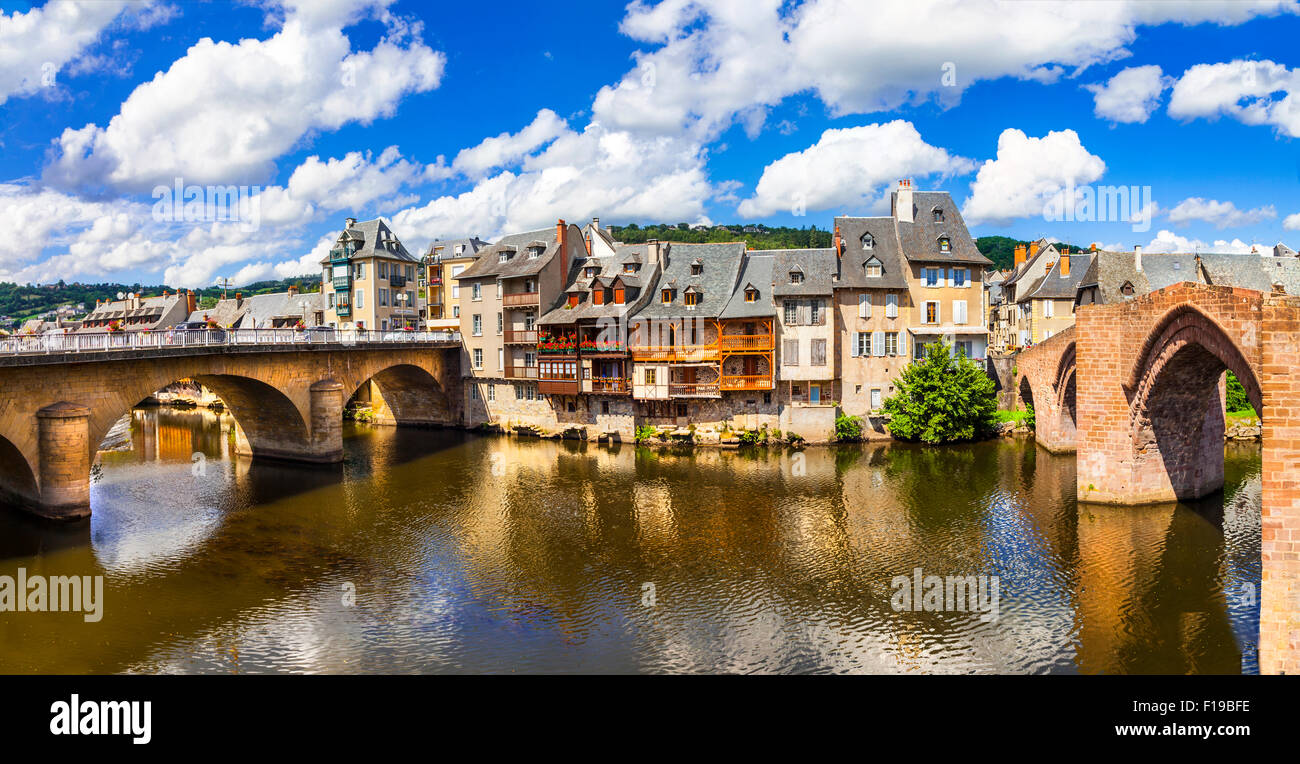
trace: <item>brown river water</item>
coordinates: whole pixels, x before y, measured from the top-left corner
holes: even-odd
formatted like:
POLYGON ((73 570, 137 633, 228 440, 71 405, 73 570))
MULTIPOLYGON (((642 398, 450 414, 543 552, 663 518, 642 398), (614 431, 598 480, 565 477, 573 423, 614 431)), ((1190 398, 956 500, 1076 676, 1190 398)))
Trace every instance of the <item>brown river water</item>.
POLYGON ((206 411, 133 411, 128 445, 103 455, 92 479, 92 519, 74 526, 50 526, 11 512, 0 513, 0 574, 104 576, 102 620, 88 624, 81 613, 0 612, 0 673, 207 672, 435 673, 469 672, 1255 673, 1260 571, 1260 459, 1257 445, 1227 447, 1225 492, 1194 504, 1129 509, 1077 504, 1073 458, 1052 455, 1026 440, 1007 440, 932 449, 899 444, 780 449, 674 451, 437 431, 348 426, 345 463, 333 469, 254 463, 230 456, 229 419, 206 411), (996 618, 969 611, 897 611, 894 578, 924 575, 983 577, 998 581, 996 618))

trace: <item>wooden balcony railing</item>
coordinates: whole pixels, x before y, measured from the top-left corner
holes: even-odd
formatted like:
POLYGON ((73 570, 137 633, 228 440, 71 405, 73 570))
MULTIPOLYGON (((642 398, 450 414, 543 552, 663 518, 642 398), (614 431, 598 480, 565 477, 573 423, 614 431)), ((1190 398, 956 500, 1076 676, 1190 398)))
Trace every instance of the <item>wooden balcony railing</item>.
POLYGON ((720 336, 720 348, 724 351, 769 351, 774 349, 774 340, 772 335, 725 335, 720 336))
POLYGON ((508 344, 530 344, 534 345, 538 342, 539 330, 506 330, 504 333, 504 341, 508 344))
POLYGON ((630 392, 630 385, 628 380, 619 378, 594 378, 588 381, 590 384, 590 389, 591 393, 621 394, 630 392))
POLYGON ((721 380, 721 389, 728 391, 753 390, 770 390, 774 387, 771 375, 724 375, 721 380))
POLYGON ((638 346, 630 346, 629 350, 635 361, 697 362, 714 361, 718 360, 718 344, 713 344, 701 345, 638 346))
POLYGON ((527 292, 525 293, 508 293, 503 296, 503 306, 508 308, 513 307, 536 307, 540 305, 539 292, 527 292))
POLYGON ((717 382, 710 383, 670 383, 669 388, 669 395, 675 397, 718 397, 720 394, 720 388, 717 382))
POLYGON ((504 373, 505 378, 514 379, 538 379, 538 366, 507 366, 504 373))

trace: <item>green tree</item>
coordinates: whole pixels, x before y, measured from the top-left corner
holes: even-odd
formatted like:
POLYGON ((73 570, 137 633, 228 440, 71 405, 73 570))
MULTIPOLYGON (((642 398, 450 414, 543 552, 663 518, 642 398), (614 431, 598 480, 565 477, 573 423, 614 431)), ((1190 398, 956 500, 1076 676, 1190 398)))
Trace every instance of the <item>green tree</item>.
POLYGON ((884 400, 883 409, 890 416, 889 427, 892 434, 900 439, 935 444, 957 441, 969 441, 988 435, 993 429, 997 408, 996 392, 993 380, 977 365, 963 355, 953 356, 949 345, 942 341, 925 345, 925 358, 911 363, 903 370, 895 394, 884 400))
POLYGON ((1228 371, 1227 376, 1227 386, 1226 409, 1229 412, 1253 411, 1253 407, 1242 384, 1232 371, 1228 371))

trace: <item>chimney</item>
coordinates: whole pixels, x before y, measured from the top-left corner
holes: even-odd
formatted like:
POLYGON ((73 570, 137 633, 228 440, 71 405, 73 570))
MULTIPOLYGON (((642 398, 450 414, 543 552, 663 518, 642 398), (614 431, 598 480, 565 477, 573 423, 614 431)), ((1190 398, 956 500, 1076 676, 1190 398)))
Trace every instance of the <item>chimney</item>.
POLYGON ((1134 246, 1134 267, 1137 272, 1142 272, 1143 268, 1142 263, 1142 246, 1134 246))
POLYGON ((838 224, 834 227, 833 245, 837 258, 842 257, 842 234, 838 224))
POLYGON ((661 246, 660 242, 656 239, 651 239, 646 242, 647 252, 654 260, 662 270, 664 263, 665 248, 661 246))
POLYGON ((597 230, 601 229, 600 228, 600 219, 597 217, 593 217, 592 222, 592 227, 597 230))
POLYGON ((297 296, 299 289, 297 285, 290 285, 288 288, 288 292, 289 296, 297 296))
POLYGON ((1093 242, 1090 247, 1090 251, 1095 253, 1098 249, 1098 244, 1095 242, 1093 242))
POLYGON ((357 222, 355 218, 348 217, 345 221, 345 228, 348 229, 353 228, 357 222))
POLYGON ((197 302, 196 297, 192 290, 186 290, 187 314, 193 314, 197 309, 197 302))
POLYGON ((895 197, 895 217, 898 222, 914 223, 913 207, 914 205, 911 179, 902 179, 898 181, 898 186, 895 197))
POLYGON ((1027 252, 1027 246, 1024 244, 1018 244, 1014 250, 1014 266, 1017 268, 1025 263, 1027 252))
POLYGON ((562 219, 557 220, 557 241, 559 246, 560 264, 560 277, 561 283, 567 282, 568 267, 567 256, 567 229, 565 221, 562 219))
POLYGON ((237 307, 242 307, 242 292, 235 292, 235 299, 237 307))
POLYGON ((1068 278, 1070 274, 1071 257, 1067 254, 1063 254, 1060 262, 1061 266, 1060 272, 1061 278, 1068 278))

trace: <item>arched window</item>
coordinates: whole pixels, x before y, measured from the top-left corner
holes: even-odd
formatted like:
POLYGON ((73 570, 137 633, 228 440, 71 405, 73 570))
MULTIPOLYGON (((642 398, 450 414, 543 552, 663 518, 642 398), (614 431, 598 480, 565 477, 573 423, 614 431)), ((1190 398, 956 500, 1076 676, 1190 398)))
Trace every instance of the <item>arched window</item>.
POLYGON ((1132 297, 1135 291, 1134 287, 1132 283, 1126 281, 1121 288, 1121 293, 1126 297, 1132 297))

